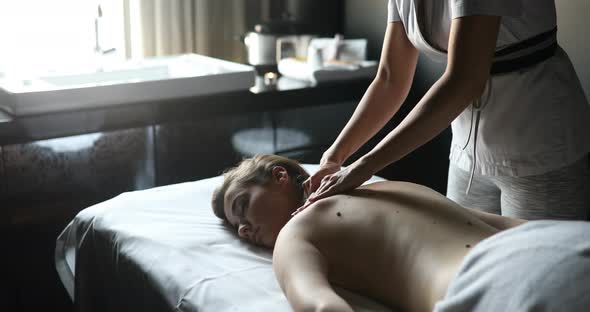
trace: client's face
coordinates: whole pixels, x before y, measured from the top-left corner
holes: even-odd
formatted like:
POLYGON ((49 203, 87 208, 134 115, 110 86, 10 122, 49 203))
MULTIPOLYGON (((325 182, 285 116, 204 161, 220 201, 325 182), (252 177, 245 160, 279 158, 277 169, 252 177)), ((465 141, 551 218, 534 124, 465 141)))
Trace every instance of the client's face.
POLYGON ((224 198, 224 210, 229 222, 238 229, 238 235, 250 242, 259 245, 272 248, 281 229, 289 220, 293 211, 301 204, 290 181, 289 177, 285 174, 284 176, 274 179, 266 185, 238 186, 234 184, 229 187, 224 198))

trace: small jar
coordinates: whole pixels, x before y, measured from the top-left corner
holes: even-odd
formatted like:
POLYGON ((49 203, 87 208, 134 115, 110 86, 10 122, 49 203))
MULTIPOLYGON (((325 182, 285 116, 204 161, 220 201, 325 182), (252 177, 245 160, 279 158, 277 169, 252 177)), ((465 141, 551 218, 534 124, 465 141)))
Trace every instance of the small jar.
POLYGON ((315 47, 310 45, 308 51, 308 55, 307 62, 311 69, 314 70, 321 69, 323 66, 323 57, 322 52, 323 52, 321 48, 315 47))

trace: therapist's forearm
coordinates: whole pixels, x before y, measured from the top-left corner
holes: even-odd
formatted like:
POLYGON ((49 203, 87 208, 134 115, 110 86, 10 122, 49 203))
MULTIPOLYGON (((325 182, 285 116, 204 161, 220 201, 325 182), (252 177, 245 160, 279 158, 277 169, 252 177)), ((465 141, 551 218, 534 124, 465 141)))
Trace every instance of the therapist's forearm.
POLYGON ((377 133, 398 110, 409 92, 416 67, 418 56, 418 51, 407 38, 403 24, 399 22, 388 23, 385 33, 381 56, 376 77, 365 93, 351 118, 332 145, 323 155, 322 162, 328 161, 341 164, 361 146, 377 133))
POLYGON ((371 167, 372 171, 376 172, 403 157, 429 141, 446 129, 457 116, 480 94, 481 90, 468 82, 452 78, 449 74, 444 74, 430 89, 404 120, 373 149, 359 160, 371 167))
POLYGON ((353 115, 331 147, 327 150, 324 156, 325 160, 329 160, 342 163, 380 130, 392 117, 396 113, 407 96, 410 88, 410 83, 388 81, 384 79, 377 77, 371 84, 365 93, 353 115))

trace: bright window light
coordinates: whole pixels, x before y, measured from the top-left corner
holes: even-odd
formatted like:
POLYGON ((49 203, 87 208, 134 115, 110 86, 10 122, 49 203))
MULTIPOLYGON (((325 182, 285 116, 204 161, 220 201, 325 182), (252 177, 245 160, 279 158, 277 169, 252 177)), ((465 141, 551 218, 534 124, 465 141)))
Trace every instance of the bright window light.
POLYGON ((103 11, 101 42, 108 42, 109 49, 116 48, 117 54, 124 55, 123 46, 123 17, 122 0, 89 1, 85 0, 22 0, 14 1, 0 0, 0 72, 24 74, 45 71, 76 68, 80 66, 87 66, 96 61, 97 55, 95 51, 95 20, 98 14, 98 5, 101 4, 103 11))

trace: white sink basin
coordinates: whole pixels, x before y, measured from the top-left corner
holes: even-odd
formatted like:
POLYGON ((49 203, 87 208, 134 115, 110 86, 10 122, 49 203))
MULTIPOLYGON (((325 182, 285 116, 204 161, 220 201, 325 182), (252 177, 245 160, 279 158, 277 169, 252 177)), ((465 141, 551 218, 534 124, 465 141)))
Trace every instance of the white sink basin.
POLYGON ((0 80, 0 108, 15 116, 29 115, 60 111, 73 110, 167 99, 216 94, 248 89, 255 84, 254 67, 195 54, 177 56, 148 59, 137 62, 130 61, 109 66, 105 66, 98 70, 63 73, 40 74, 35 77, 18 77, 9 73, 0 80))

